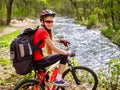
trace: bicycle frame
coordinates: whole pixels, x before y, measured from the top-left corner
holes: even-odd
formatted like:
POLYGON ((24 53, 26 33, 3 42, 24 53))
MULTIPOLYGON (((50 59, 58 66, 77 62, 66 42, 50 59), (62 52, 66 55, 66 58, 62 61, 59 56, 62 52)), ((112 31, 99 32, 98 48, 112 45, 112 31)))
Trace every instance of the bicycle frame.
MULTIPOLYGON (((54 68, 58 66, 59 62, 60 61, 57 62, 51 66, 48 70, 44 72, 45 71, 37 72, 37 75, 38 79, 37 80, 39 81, 39 85, 38 83, 37 88, 38 88, 39 88, 43 80, 44 80, 45 85, 47 89, 48 90, 55 90, 56 88, 55 84, 54 86, 53 84, 51 88, 48 83, 50 81, 47 81, 46 76, 48 74, 50 74, 48 73, 54 69, 54 68)), ((76 83, 77 84, 79 85, 80 83, 80 79, 79 81, 77 77, 76 76, 76 75, 74 71, 74 68, 70 62, 69 63, 70 58, 68 56, 68 60, 67 63, 69 67, 70 69, 71 67, 71 73, 72 73, 76 83)), ((37 90, 39 89, 37 89, 35 89, 37 90)), ((50 78, 51 78, 51 77, 50 76, 50 78)))
POLYGON ((36 90, 39 90, 39 88, 42 83, 43 80, 47 89, 48 90, 55 90, 56 86, 54 85, 53 84, 51 88, 50 85, 47 83, 50 82, 46 79, 46 75, 49 74, 50 70, 51 72, 56 66, 57 68, 57 66, 59 63, 59 61, 57 62, 53 65, 46 71, 45 72, 41 70, 40 72, 35 72, 37 77, 36 79, 39 81, 38 85, 36 86, 36 90))

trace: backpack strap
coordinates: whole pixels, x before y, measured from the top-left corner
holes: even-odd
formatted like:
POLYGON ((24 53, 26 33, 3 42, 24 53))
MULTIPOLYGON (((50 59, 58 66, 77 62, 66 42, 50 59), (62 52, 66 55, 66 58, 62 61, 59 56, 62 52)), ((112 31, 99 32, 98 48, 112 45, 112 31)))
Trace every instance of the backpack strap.
POLYGON ((32 50, 33 50, 33 52, 37 50, 40 50, 41 55, 42 53, 42 49, 38 47, 43 43, 44 40, 39 41, 35 46, 34 44, 34 46, 32 50))
POLYGON ((34 44, 33 51, 38 50, 39 46, 43 43, 44 40, 39 41, 35 46, 34 44))

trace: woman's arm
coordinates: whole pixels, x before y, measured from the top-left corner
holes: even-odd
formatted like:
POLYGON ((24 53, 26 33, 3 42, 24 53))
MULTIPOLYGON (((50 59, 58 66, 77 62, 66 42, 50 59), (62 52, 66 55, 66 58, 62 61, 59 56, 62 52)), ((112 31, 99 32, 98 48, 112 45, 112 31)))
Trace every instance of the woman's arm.
POLYGON ((59 42, 60 44, 60 39, 53 39, 54 42, 59 42))
POLYGON ((67 51, 65 51, 55 46, 55 44, 50 40, 52 39, 48 38, 44 40, 46 41, 46 42, 54 52, 56 52, 60 54, 67 55, 67 51))

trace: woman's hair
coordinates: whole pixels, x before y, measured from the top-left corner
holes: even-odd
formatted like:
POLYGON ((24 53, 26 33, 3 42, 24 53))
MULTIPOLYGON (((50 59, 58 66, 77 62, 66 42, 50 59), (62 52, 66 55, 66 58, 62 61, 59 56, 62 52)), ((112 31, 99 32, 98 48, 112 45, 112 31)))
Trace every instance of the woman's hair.
MULTIPOLYGON (((51 10, 43 10, 40 14, 40 22, 44 21, 44 17, 45 19, 48 15, 49 16, 55 17, 55 12, 54 12, 51 10)), ((52 30, 48 30, 44 24, 42 25, 48 32, 51 40, 53 40, 53 35, 52 30)), ((52 49, 48 46, 50 45, 46 44, 46 53, 49 55, 53 54, 52 53, 52 49)))
MULTIPOLYGON (((52 54, 52 50, 46 42, 46 52, 49 56, 50 55, 52 54)), ((53 33, 51 29, 49 32, 48 30, 49 35, 51 40, 53 40, 53 33)))

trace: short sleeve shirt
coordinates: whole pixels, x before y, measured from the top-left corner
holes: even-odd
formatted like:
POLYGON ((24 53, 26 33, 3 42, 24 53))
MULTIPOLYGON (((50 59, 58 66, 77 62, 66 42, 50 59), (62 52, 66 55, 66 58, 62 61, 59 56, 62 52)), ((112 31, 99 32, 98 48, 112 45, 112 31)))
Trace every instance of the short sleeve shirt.
MULTIPOLYGON (((46 47, 45 46, 45 38, 46 40, 49 36, 48 32, 43 28, 39 28, 39 31, 38 29, 36 33, 35 33, 33 41, 34 41, 34 45, 36 45, 39 41, 44 40, 42 43, 39 47, 40 48, 46 47)), ((38 50, 34 52, 34 60, 37 61, 43 59, 44 57, 40 52, 40 50, 38 50)))

